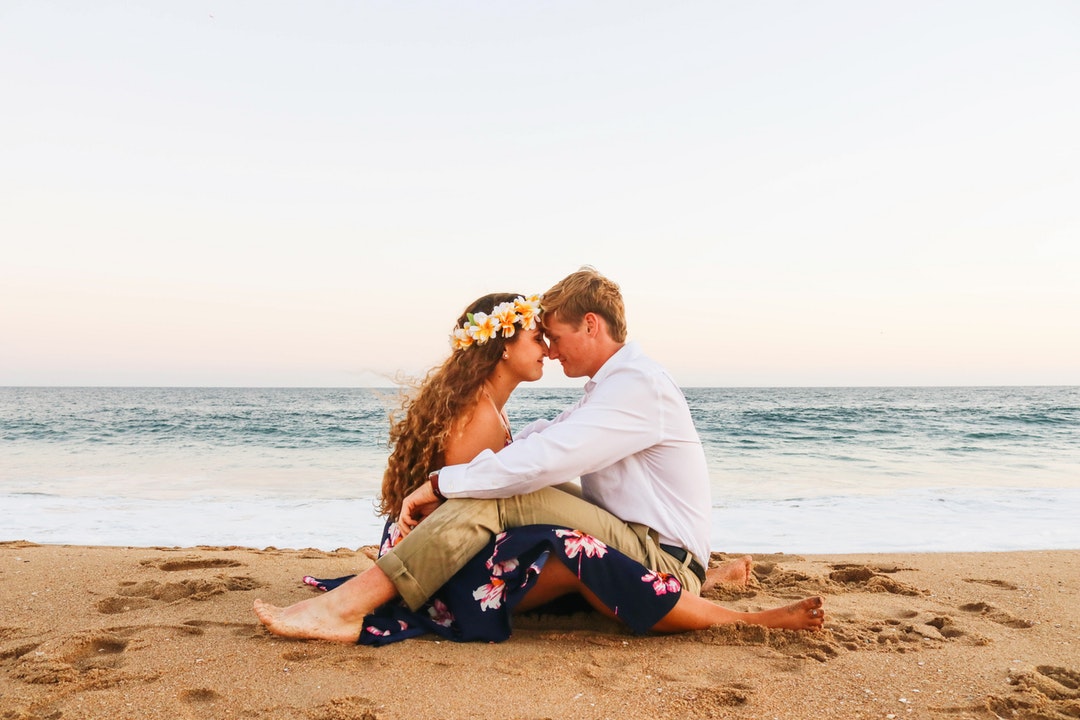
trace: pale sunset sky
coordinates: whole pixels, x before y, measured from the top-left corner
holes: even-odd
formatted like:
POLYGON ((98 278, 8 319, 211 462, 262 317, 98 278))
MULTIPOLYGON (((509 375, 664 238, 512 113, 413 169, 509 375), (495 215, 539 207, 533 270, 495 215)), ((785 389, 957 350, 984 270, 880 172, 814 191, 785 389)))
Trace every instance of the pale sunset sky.
MULTIPOLYGON (((447 337, 458 314, 473 298, 490 291, 539 292, 588 263, 622 285, 632 336, 685 386, 1080 385, 1080 2, 1034 2, 634 2, 55 2, 0 0, 0 385, 369 386, 426 370, 449 353, 447 337)), ((579 386, 551 363, 544 384, 579 386)))

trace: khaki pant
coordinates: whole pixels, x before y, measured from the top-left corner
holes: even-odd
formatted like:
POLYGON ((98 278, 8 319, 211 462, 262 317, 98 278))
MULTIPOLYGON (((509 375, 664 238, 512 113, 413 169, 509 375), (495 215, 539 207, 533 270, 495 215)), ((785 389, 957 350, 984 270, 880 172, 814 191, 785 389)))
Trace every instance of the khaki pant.
POLYGON ((700 593, 700 581, 687 567, 692 556, 680 562, 660 548, 654 532, 644 525, 627 523, 577 495, 575 485, 545 488, 530 494, 501 499, 450 499, 426 518, 404 539, 377 561, 378 567, 386 573, 410 608, 416 610, 489 542, 494 535, 512 528, 536 524, 545 524, 568 527, 593 536, 651 569, 675 575, 681 582, 685 591, 695 594, 700 593))

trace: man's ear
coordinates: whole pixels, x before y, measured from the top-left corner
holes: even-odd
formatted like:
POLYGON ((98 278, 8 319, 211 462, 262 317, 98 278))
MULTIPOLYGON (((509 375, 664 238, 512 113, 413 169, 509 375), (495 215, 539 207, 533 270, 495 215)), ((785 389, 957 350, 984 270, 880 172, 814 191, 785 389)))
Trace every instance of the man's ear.
POLYGON ((595 336, 598 335, 601 328, 601 318, 596 313, 589 312, 584 315, 584 321, 586 326, 587 334, 591 336, 595 336))

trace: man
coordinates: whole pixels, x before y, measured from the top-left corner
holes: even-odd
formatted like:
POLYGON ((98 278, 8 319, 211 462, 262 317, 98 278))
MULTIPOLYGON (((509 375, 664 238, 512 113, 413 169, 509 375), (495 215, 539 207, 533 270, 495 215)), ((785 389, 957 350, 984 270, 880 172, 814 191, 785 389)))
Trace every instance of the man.
MULTIPOLYGON (((275 634, 355 642, 365 615, 399 595, 415 611, 490 541, 492 535, 513 527, 537 524, 566 526, 592 535, 651 569, 677 576, 685 592, 697 594, 706 578, 711 502, 706 460, 684 396, 670 375, 626 338, 625 308, 617 285, 588 266, 560 281, 543 296, 543 328, 550 345, 548 357, 560 361, 567 377, 589 377, 583 398, 552 421, 535 421, 499 452, 484 451, 468 464, 442 468, 405 499, 398 525, 405 537, 370 569, 325 596, 280 609, 256 600, 256 613, 275 634), (565 481, 580 477, 580 497, 565 481)), ((747 557, 736 570, 745 582, 750 567, 747 557)))

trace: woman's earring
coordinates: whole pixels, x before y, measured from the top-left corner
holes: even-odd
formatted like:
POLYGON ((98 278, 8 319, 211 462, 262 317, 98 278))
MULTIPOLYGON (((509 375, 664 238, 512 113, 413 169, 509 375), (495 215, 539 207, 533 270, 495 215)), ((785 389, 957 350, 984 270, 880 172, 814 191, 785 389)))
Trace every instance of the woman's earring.
POLYGON ((508 354, 504 352, 502 355, 502 359, 507 360, 508 358, 508 354))

